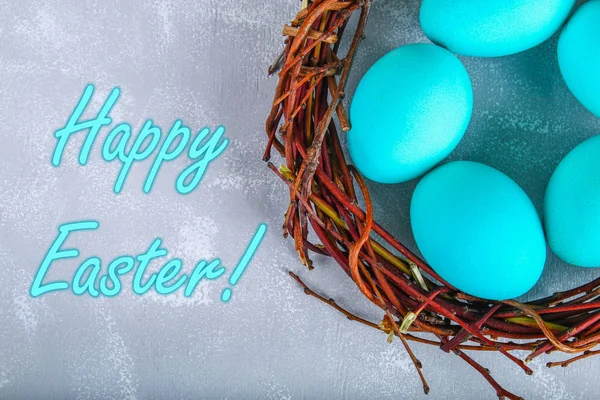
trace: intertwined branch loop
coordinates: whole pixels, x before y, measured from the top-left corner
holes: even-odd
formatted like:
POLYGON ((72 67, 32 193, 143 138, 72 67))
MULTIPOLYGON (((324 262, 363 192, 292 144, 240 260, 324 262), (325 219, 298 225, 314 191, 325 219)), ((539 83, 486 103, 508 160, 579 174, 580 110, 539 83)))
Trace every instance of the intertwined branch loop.
POLYGON ((285 236, 291 235, 301 260, 309 269, 313 268, 309 252, 332 257, 356 284, 364 296, 383 310, 383 320, 377 324, 354 315, 341 307, 332 299, 325 298, 308 288, 297 275, 290 273, 306 293, 332 306, 350 319, 399 338, 408 352, 422 381, 425 393, 429 391, 420 363, 409 347, 409 340, 439 346, 444 352, 452 352, 472 366, 491 384, 500 398, 519 399, 494 380, 490 372, 467 355, 470 351, 494 351, 509 359, 530 375, 534 372, 524 363, 542 354, 556 351, 575 355, 570 359, 547 366, 563 366, 599 353, 591 350, 600 342, 600 278, 577 288, 524 304, 513 301, 491 301, 470 296, 450 286, 423 261, 373 220, 373 209, 368 190, 360 174, 346 162, 337 130, 348 131, 350 126, 343 104, 345 84, 369 15, 370 0, 305 0, 297 16, 282 32, 287 37, 284 51, 268 72, 280 71, 272 110, 266 123, 268 139, 264 160, 269 161, 273 149, 283 157, 285 165, 278 168, 269 162, 269 167, 288 187, 290 200, 283 227, 285 236), (340 43, 349 19, 356 11, 358 23, 345 56, 340 54, 340 43), (511 353, 517 350, 529 351, 529 355, 523 361, 511 353), (311 243, 308 232, 313 231, 320 243, 311 243))

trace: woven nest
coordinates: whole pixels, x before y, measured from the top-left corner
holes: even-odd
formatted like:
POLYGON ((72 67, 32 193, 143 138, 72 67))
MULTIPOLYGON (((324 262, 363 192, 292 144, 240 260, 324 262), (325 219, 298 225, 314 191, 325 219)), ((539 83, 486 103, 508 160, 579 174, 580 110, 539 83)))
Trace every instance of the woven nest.
POLYGON ((268 166, 288 186, 290 201, 283 227, 285 236, 291 235, 302 262, 311 270, 313 265, 309 256, 311 252, 332 257, 356 284, 364 296, 383 310, 383 320, 378 323, 368 321, 345 310, 334 301, 311 290, 293 272, 289 274, 303 287, 304 292, 335 308, 348 318, 389 334, 389 340, 398 336, 413 362, 426 394, 429 389, 419 361, 408 344, 412 341, 429 344, 458 356, 479 372, 494 389, 500 398, 517 399, 521 398, 502 387, 492 376, 491 372, 467 355, 473 351, 493 351, 509 359, 527 374, 534 373, 525 363, 545 353, 568 353, 564 361, 547 363, 549 367, 567 365, 600 352, 592 350, 600 341, 600 278, 580 287, 527 303, 512 301, 493 301, 472 297, 454 288, 373 219, 373 209, 369 193, 361 175, 345 160, 338 133, 349 130, 350 126, 342 101, 349 72, 366 24, 370 6, 370 0, 304 0, 300 11, 292 22, 284 27, 285 49, 269 71, 279 76, 273 107, 266 123, 268 139, 264 160, 268 162, 274 149, 284 158, 285 165, 278 168, 269 161, 268 166), (346 54, 339 53, 341 39, 350 17, 359 12, 358 23, 346 54), (520 350, 529 352, 524 361, 511 353, 520 350), (309 232, 318 239, 319 243, 309 241, 309 232))

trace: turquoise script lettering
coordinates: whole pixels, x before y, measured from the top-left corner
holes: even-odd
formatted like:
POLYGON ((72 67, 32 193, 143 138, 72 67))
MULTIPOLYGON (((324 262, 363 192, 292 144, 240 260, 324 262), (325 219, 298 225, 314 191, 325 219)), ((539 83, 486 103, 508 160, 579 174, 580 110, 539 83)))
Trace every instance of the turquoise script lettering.
MULTIPOLYGON (((176 120, 163 140, 163 131, 149 118, 137 134, 133 136, 131 125, 125 122, 118 123, 107 135, 102 145, 101 156, 107 162, 118 160, 122 165, 113 187, 114 193, 120 193, 133 166, 149 158, 154 154, 154 160, 143 185, 143 193, 150 193, 160 169, 164 163, 172 161, 183 154, 188 147, 187 156, 193 163, 180 173, 175 183, 176 190, 182 194, 189 194, 199 185, 211 162, 221 155, 227 147, 229 142, 224 136, 226 128, 219 126, 213 130, 206 127, 202 129, 193 137, 190 129, 180 120, 176 120)), ((95 89, 93 84, 88 84, 84 90, 79 101, 64 127, 56 131, 54 135, 57 141, 52 158, 52 165, 59 168, 70 137, 79 133, 87 133, 79 154, 78 160, 81 166, 87 165, 92 148, 101 129, 112 124, 110 113, 122 93, 118 87, 114 87, 95 117, 88 120, 82 120, 82 116, 89 104, 95 89)))
MULTIPOLYGON (((162 239, 156 238, 150 245, 146 251, 136 256, 122 255, 112 260, 104 272, 102 260, 94 255, 83 260, 70 281, 61 281, 45 282, 49 271, 58 261, 78 258, 80 254, 78 249, 66 247, 65 243, 72 233, 98 230, 99 224, 96 220, 65 223, 59 227, 58 234, 46 254, 36 273, 30 289, 30 296, 37 297, 52 292, 70 290, 77 296, 87 294, 92 297, 114 297, 120 293, 123 285, 122 277, 133 272, 131 287, 134 294, 143 295, 153 288, 158 294, 167 295, 182 289, 184 297, 191 297, 199 283, 204 280, 216 280, 224 276, 227 270, 218 258, 209 261, 199 260, 190 274, 183 273, 183 261, 177 258, 167 260, 157 272, 148 272, 151 263, 168 256, 168 251, 162 247, 162 239)), ((223 302, 230 301, 233 286, 238 283, 265 235, 267 228, 265 224, 260 224, 246 249, 235 268, 231 269, 229 280, 231 286, 224 289, 221 298, 223 302)))

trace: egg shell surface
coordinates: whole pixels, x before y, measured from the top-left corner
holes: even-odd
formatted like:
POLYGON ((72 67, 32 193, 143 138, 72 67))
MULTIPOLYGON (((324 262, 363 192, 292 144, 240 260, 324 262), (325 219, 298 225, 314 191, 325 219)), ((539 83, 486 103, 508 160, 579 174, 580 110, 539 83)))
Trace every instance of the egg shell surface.
POLYGON ((583 267, 600 267, 600 136, 594 136, 577 146, 562 160, 553 174, 547 188, 544 203, 544 222, 549 244, 554 253, 567 263, 583 267))
POLYGON ((395 49, 377 61, 362 78, 355 92, 350 109, 351 128, 347 137, 350 155, 355 165, 363 175, 372 180, 381 183, 398 183, 410 180, 423 174, 445 158, 456 147, 468 127, 473 107, 473 91, 468 73, 458 58, 446 50, 431 44, 410 44, 395 49))
POLYGON ((423 32, 433 42, 447 48, 456 54, 481 57, 498 57, 517 53, 539 45, 557 32, 568 16, 576 1, 574 0, 423 0, 420 11, 420 21, 423 32))
POLYGON ((600 118, 600 0, 592 0, 582 5, 568 22, 561 34, 558 45, 558 59, 561 72, 568 87, 579 101, 596 116, 600 118))
POLYGON ((474 296, 494 300, 503 300, 518 297, 532 288, 541 276, 546 258, 546 245, 541 221, 531 200, 519 185, 500 171, 480 163, 465 161, 447 163, 427 174, 418 184, 413 194, 410 211, 411 224, 417 245, 428 264, 446 281, 458 289, 474 296))

